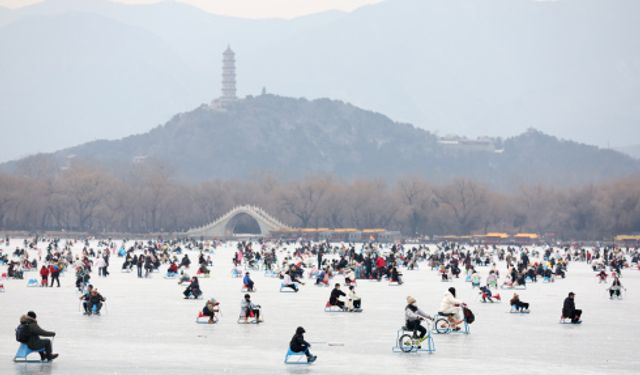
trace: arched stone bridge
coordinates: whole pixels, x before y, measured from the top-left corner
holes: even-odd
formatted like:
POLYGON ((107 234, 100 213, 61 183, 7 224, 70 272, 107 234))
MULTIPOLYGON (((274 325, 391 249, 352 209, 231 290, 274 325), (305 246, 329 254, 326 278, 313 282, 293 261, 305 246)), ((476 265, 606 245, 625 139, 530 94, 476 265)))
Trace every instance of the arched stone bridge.
POLYGON ((267 236, 273 231, 291 229, 273 217, 257 206, 243 205, 234 208, 218 219, 211 223, 200 227, 190 229, 185 233, 189 237, 229 237, 233 236, 235 228, 240 218, 244 215, 248 215, 256 221, 260 230, 260 236, 267 236))

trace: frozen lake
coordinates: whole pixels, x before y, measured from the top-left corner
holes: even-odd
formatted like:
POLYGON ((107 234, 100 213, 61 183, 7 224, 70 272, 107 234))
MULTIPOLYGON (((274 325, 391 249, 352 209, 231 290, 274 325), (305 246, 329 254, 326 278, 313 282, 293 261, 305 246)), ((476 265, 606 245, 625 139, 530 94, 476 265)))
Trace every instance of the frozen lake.
MULTIPOLYGON (((640 358, 637 354, 640 326, 634 312, 640 310, 640 270, 623 270, 622 284, 630 291, 619 301, 610 301, 604 284, 598 284, 594 272, 584 263, 570 263, 567 279, 548 284, 529 284, 527 290, 518 291, 522 300, 531 303, 531 314, 508 314, 511 291, 500 291, 506 301, 498 304, 481 304, 476 291, 462 279, 449 283, 440 282, 438 274, 424 265, 418 271, 404 271, 405 285, 393 287, 384 282, 358 280, 357 290, 363 300, 364 313, 325 313, 323 308, 331 289, 315 287, 311 281, 298 293, 279 293, 279 279, 263 277, 261 272, 252 272, 258 291, 251 298, 262 306, 265 322, 260 325, 238 325, 237 318, 239 311, 241 280, 232 278, 230 272, 234 248, 232 244, 216 251, 211 279, 200 279, 205 298, 213 296, 221 302, 223 315, 216 325, 195 324, 193 320, 205 301, 184 300, 176 280, 167 280, 156 272, 151 279, 138 279, 135 273, 120 273, 121 258, 111 257, 110 277, 101 280, 94 269, 91 281, 107 299, 107 309, 102 316, 85 317, 79 311, 79 296, 74 287, 75 278, 71 273, 61 278, 63 288, 26 288, 26 280, 4 280, 6 291, 0 295, 0 374, 202 374, 206 373, 259 374, 293 373, 298 374, 400 374, 417 372, 491 374, 523 373, 528 374, 578 373, 585 374, 638 373, 640 358), (397 328, 403 325, 403 311, 407 295, 416 297, 418 306, 430 313, 437 312, 444 290, 454 285, 461 299, 465 300, 476 316, 469 335, 434 335, 437 353, 392 353, 397 328), (12 360, 18 345, 13 335, 20 316, 29 310, 36 310, 41 328, 57 331, 53 349, 61 356, 51 364, 14 364, 12 360), (307 341, 318 342, 311 349, 319 358, 314 365, 284 365, 283 360, 290 339, 299 324, 305 327, 307 341), (576 306, 584 311, 582 326, 558 324, 562 303, 569 290, 576 293, 576 306), (344 346, 328 346, 326 342, 339 343, 344 346)), ((197 263, 197 253, 189 252, 192 262, 197 263)), ((489 269, 480 267, 481 276, 485 277, 489 269)), ((343 282, 343 277, 336 277, 333 282, 343 282)), ((504 275, 505 265, 500 263, 500 270, 504 275)), ((38 276, 34 273, 27 273, 26 278, 38 276)), ((0 266, 1 272, 6 272, 6 266, 0 266)))

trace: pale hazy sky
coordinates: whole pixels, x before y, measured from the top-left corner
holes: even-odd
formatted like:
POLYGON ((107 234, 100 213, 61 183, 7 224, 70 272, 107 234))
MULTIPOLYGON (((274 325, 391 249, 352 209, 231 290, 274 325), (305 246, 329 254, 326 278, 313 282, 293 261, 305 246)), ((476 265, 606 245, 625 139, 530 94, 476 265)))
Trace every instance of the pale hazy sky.
MULTIPOLYGON (((314 13, 327 10, 337 10, 350 11, 364 5, 380 2, 382 0, 176 0, 193 5, 215 14, 252 18, 267 18, 271 17, 288 18, 314 13)), ((27 5, 43 1, 41 0, 0 0, 0 6, 13 8, 27 5)), ((159 0, 114 0, 123 3, 150 3, 159 2, 159 0)))

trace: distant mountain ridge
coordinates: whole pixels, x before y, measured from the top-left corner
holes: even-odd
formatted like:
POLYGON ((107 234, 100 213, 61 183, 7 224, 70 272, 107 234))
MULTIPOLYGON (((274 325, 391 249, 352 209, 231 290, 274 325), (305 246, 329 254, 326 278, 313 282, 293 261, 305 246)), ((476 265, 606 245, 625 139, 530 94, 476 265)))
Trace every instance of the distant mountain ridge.
POLYGON ((620 152, 621 152, 630 156, 636 159, 640 159, 640 145, 630 145, 632 146, 618 147, 615 149, 620 152))
MULTIPOLYGON (((51 154, 61 166, 70 158, 95 160, 116 169, 148 160, 157 160, 172 166, 179 179, 194 181, 214 179, 244 179, 266 174, 282 178, 300 178, 310 174, 327 173, 346 179, 379 178, 391 181, 404 176, 422 176, 439 183, 457 177, 472 178, 506 190, 527 183, 546 183, 556 186, 569 186, 599 182, 640 172, 640 162, 618 152, 558 139, 533 130, 501 142, 502 152, 466 152, 454 151, 439 143, 434 134, 408 124, 398 123, 381 114, 364 110, 343 102, 325 99, 311 100, 289 98, 266 94, 237 101, 224 110, 215 110, 205 104, 189 112, 178 114, 165 124, 143 134, 133 135, 119 140, 90 142, 51 154)), ((16 171, 20 160, 2 165, 3 170, 16 171)))
POLYGON ((209 101, 220 93, 220 54, 229 43, 237 53, 239 93, 258 93, 264 85, 271 91, 294 97, 331 97, 385 113, 393 118, 441 134, 512 136, 532 127, 562 138, 598 145, 622 145, 638 137, 640 81, 640 2, 633 0, 594 0, 541 2, 530 0, 388 0, 348 13, 331 12, 290 20, 251 20, 217 16, 179 2, 128 5, 98 0, 49 0, 29 7, 0 11, 0 127, 5 142, 0 151, 0 162, 39 151, 49 152, 95 139, 115 139, 152 128, 174 114, 209 101))

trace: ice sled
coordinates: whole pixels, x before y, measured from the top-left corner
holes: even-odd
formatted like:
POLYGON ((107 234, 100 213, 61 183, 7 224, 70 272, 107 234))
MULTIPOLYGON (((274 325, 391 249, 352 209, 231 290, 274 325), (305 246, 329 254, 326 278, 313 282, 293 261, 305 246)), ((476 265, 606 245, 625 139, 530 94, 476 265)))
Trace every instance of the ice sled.
POLYGON ((363 309, 361 308, 356 308, 351 311, 347 310, 346 307, 343 309, 336 305, 331 305, 330 302, 326 302, 324 309, 325 312, 349 312, 358 313, 363 311, 363 309))
POLYGON ((336 305, 331 305, 330 302, 327 301, 325 305, 324 310, 326 312, 347 312, 347 310, 345 309, 343 309, 336 305))
MULTIPOLYGON (((294 293, 297 291, 288 286, 281 282, 279 291, 282 293, 286 293, 290 292, 294 293)), ((294 285, 295 285, 297 286, 298 285, 294 283, 294 285)))
MULTIPOLYGON (((240 324, 257 324, 258 322, 253 311, 250 312, 249 317, 247 317, 241 311, 238 318, 237 323, 240 324)), ((260 316, 261 314, 260 322, 263 322, 262 310, 260 310, 260 316)))
POLYGON ((189 292, 188 297, 187 295, 186 299, 194 299, 199 300, 203 298, 203 294, 201 290, 200 293, 196 296, 194 296, 192 292, 189 292))
POLYGON ((530 312, 529 309, 522 309, 518 310, 515 305, 511 305, 510 312, 510 313, 521 314, 527 314, 530 312))
POLYGON ((570 318, 565 317, 561 315, 559 323, 562 324, 570 324, 577 325, 582 323, 582 321, 580 320, 577 322, 573 323, 570 318))
POLYGON ((308 362, 304 352, 295 352, 293 351, 289 348, 285 356, 284 361, 285 364, 310 364, 314 362, 308 362))
POLYGON ((40 359, 34 360, 28 359, 28 356, 33 353, 44 352, 44 348, 37 350, 33 350, 28 347, 27 344, 21 343, 18 349, 14 358, 14 362, 21 363, 44 363, 48 362, 40 359))
POLYGON ((253 290, 249 290, 248 286, 244 284, 243 285, 241 288, 241 292, 250 293, 258 292, 257 291, 257 289, 254 284, 254 286, 253 290))
POLYGON ((30 278, 27 283, 27 287, 35 287, 39 286, 39 284, 38 280, 34 278, 30 278))
POLYGON ((201 278, 209 278, 211 274, 210 272, 208 273, 200 272, 202 271, 198 270, 195 276, 201 278))
POLYGON ((489 301, 488 298, 485 293, 479 293, 480 297, 480 302, 485 303, 497 303, 501 302, 501 297, 499 293, 497 293, 491 296, 491 297, 493 300, 494 301, 489 301))
MULTIPOLYGON (((209 324, 209 317, 204 315, 205 314, 201 311, 199 311, 195 321, 198 324, 209 324)), ((214 324, 218 322, 218 316, 220 312, 218 311, 214 316, 213 323, 210 324, 214 324)))

